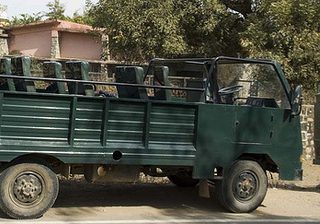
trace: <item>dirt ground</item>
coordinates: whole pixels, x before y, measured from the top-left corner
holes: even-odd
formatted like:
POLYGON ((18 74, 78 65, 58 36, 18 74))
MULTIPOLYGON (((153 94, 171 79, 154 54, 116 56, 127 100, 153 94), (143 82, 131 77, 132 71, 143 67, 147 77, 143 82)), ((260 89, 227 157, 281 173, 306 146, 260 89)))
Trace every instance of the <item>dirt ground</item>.
POLYGON ((271 175, 267 175, 269 176, 269 183, 270 187, 275 188, 279 188, 297 190, 312 190, 319 191, 320 193, 320 165, 313 165, 311 160, 304 160, 302 166, 303 164, 303 180, 301 181, 283 181, 278 179, 278 175, 274 174, 273 174, 271 179, 271 175))
MULTIPOLYGON (((300 181, 286 182, 277 180, 274 174, 274 178, 269 180, 270 184, 266 197, 262 204, 258 209, 251 213, 239 214, 230 213, 221 207, 217 201, 211 198, 199 198, 197 188, 179 188, 170 183, 167 178, 151 178, 142 175, 139 183, 133 184, 89 184, 81 177, 74 178, 71 180, 60 179, 60 192, 57 200, 55 204, 41 219, 25 221, 17 223, 40 224, 100 224, 104 223, 111 224, 125 224, 150 223, 154 224, 181 223, 291 223, 320 223, 320 166, 311 165, 311 162, 305 161, 303 165, 304 173, 304 180, 300 181)), ((0 213, 0 223, 16 223, 0 213)))
MULTIPOLYGON (((287 190, 275 188, 270 188, 265 199, 260 207, 252 213, 236 214, 228 212, 220 206, 218 202, 211 198, 199 198, 197 188, 179 188, 171 184, 142 183, 132 184, 110 184, 102 185, 85 183, 83 180, 62 180, 59 196, 54 206, 41 218, 36 220, 21 221, 17 223, 40 224, 137 224, 145 224, 208 223, 264 223, 268 224, 273 223, 320 223, 320 191, 315 191, 307 189, 303 190, 287 190)), ((13 221, 0 214, 0 223, 7 224, 13 221)))

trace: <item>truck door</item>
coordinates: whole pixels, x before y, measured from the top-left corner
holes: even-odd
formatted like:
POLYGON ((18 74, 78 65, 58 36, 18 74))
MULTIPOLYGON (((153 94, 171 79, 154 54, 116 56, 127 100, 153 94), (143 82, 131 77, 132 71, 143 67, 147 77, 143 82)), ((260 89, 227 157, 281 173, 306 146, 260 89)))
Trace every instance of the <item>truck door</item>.
POLYGON ((261 109, 261 108, 250 107, 246 106, 240 106, 236 108, 234 128, 235 134, 234 139, 235 143, 242 144, 270 144, 272 139, 273 131, 273 127, 272 123, 274 119, 273 115, 272 110, 265 108, 261 109))
POLYGON ((235 106, 234 135, 234 143, 239 144, 258 144, 266 145, 271 144, 274 136, 274 123, 279 121, 286 122, 284 118, 285 111, 290 108, 288 97, 276 72, 273 66, 269 64, 249 63, 227 63, 218 65, 217 81, 218 83, 221 103, 231 104, 235 106))

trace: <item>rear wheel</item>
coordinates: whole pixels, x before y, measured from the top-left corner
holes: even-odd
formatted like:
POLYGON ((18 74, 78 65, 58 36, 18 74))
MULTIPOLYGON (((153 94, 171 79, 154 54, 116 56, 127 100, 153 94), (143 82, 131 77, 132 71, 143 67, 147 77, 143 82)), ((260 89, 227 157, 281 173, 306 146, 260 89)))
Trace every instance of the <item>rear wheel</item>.
POLYGON ((226 176, 221 181, 217 182, 217 190, 216 194, 220 202, 224 207, 230 211, 238 213, 250 212, 256 209, 263 201, 265 197, 267 190, 267 177, 265 172, 262 168, 257 162, 248 160, 242 160, 234 163, 229 170, 226 176))
POLYGON ((192 178, 192 173, 190 172, 185 171, 181 171, 174 175, 169 175, 168 177, 171 182, 176 185, 180 187, 192 187, 196 186, 199 182, 199 180, 195 179, 192 178))
POLYGON ((56 174, 49 168, 43 165, 32 163, 21 163, 10 167, 3 171, 0 176, 0 207, 3 212, 10 217, 18 219, 37 218, 42 216, 54 203, 57 197, 59 189, 59 183, 56 174))

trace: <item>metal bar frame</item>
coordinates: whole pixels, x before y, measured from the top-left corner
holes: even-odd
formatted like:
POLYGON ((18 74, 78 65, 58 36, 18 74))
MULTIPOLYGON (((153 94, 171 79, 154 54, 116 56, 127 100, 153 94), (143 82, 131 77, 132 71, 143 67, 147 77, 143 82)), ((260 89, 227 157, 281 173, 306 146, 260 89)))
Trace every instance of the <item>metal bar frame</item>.
POLYGON ((29 80, 36 81, 50 81, 72 83, 92 84, 97 85, 116 86, 120 86, 139 87, 151 88, 166 89, 174 90, 193 91, 197 91, 202 92, 206 89, 202 88, 195 88, 175 87, 164 86, 146 85, 138 84, 118 83, 112 83, 97 81, 74 80, 72 79, 57 79, 53 78, 33 77, 24 77, 12 75, 8 75, 0 74, 0 78, 6 78, 6 79, 10 78, 15 79, 29 80))

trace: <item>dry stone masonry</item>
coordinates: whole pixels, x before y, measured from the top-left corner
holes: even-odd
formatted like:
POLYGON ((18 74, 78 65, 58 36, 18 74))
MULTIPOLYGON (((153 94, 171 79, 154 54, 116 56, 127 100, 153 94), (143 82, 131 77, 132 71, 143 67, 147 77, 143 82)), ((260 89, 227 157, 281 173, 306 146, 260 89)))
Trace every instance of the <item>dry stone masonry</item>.
POLYGON ((7 40, 8 36, 5 32, 5 30, 0 27, 0 56, 7 55, 9 54, 8 45, 8 44, 7 40))
POLYGON ((307 160, 310 160, 314 158, 314 143, 313 139, 314 135, 314 130, 313 126, 314 120, 314 106, 312 105, 303 105, 301 113, 301 123, 303 147, 304 147, 303 158, 307 160))

